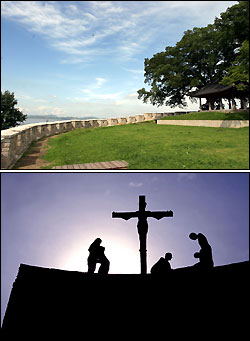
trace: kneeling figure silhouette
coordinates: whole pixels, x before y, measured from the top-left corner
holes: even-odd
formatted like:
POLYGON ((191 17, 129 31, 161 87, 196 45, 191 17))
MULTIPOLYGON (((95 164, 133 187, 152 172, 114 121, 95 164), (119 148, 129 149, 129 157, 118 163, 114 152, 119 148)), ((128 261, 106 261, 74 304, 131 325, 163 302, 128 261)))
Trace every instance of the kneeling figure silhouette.
POLYGON ((88 250, 89 251, 88 264, 88 273, 93 274, 95 271, 97 262, 98 263, 102 264, 101 265, 98 271, 99 274, 108 274, 109 270, 110 263, 104 253, 105 249, 105 247, 101 246, 100 245, 102 241, 100 238, 97 238, 90 246, 88 250))
POLYGON ((169 274, 169 273, 171 270, 171 266, 169 262, 172 258, 172 254, 170 253, 166 253, 164 258, 162 257, 152 266, 151 270, 151 274, 154 275, 163 276, 169 274))

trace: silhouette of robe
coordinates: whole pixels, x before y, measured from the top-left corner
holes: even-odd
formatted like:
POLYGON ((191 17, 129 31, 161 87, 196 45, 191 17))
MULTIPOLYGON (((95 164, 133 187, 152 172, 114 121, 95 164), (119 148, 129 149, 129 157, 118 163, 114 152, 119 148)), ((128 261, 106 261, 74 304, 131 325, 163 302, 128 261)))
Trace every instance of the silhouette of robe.
POLYGON ((97 238, 90 246, 88 250, 90 253, 88 259, 88 273, 94 273, 96 268, 96 264, 100 262, 101 265, 98 271, 99 274, 107 274, 109 270, 109 267, 110 263, 104 253, 105 249, 103 246, 100 246, 101 242, 102 242, 100 238, 97 238))
POLYGON ((168 274, 171 270, 171 266, 169 262, 165 258, 162 257, 152 266, 151 270, 151 274, 154 275, 163 276, 168 274))
POLYGON ((195 264, 194 267, 202 270, 206 270, 210 269, 214 266, 212 254, 212 249, 208 242, 206 237, 201 233, 199 233, 197 239, 199 244, 201 248, 200 251, 194 254, 195 258, 199 258, 199 263, 195 264))

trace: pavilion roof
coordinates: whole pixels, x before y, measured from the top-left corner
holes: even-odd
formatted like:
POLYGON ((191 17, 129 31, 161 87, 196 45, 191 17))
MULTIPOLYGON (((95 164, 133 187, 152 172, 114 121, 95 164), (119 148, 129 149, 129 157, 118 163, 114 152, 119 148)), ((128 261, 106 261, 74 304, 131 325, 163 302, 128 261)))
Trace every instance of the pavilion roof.
POLYGON ((200 89, 195 91, 189 92, 189 96, 194 97, 204 97, 220 95, 225 94, 229 94, 235 91, 235 87, 231 85, 230 86, 226 86, 216 83, 210 83, 200 89))

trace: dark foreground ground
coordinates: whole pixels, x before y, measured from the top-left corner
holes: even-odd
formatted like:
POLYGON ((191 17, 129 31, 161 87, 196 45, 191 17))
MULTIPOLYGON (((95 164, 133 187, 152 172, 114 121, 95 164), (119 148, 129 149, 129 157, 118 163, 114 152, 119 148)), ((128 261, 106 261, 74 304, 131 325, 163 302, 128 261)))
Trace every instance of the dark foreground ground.
POLYGON ((58 340, 63 337, 70 340, 94 340, 147 339, 160 340, 189 338, 202 340, 231 337, 240 340, 245 335, 247 326, 249 297, 248 291, 249 281, 248 277, 249 261, 245 262, 216 267, 209 273, 196 273, 190 268, 176 269, 166 278, 156 278, 149 274, 144 276, 138 275, 117 275, 113 274, 102 276, 95 274, 91 276, 85 273, 43 268, 21 264, 18 274, 13 286, 4 320, 2 332, 6 339, 20 336, 35 340, 39 338, 53 339, 58 340))

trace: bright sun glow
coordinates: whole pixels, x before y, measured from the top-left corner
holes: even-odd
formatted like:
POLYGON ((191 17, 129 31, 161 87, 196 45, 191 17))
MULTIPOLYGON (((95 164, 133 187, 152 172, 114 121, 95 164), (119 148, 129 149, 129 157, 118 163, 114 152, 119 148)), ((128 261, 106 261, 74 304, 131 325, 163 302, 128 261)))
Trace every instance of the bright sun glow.
MULTIPOLYGON (((118 274, 136 274, 140 273, 140 257, 138 249, 130 248, 123 243, 111 241, 108 243, 103 244, 105 247, 105 256, 109 259, 110 263, 110 268, 109 273, 118 274)), ((89 254, 88 249, 89 245, 83 245, 81 244, 66 256, 62 265, 62 268, 66 270, 87 272, 87 258, 89 254)), ((97 272, 100 265, 97 263, 96 272, 97 272)))
POLYGON ((106 255, 110 261, 110 273, 130 274, 135 273, 140 273, 140 260, 139 251, 137 250, 133 250, 130 248, 126 246, 121 243, 117 243, 113 245, 112 245, 106 253, 106 255))

